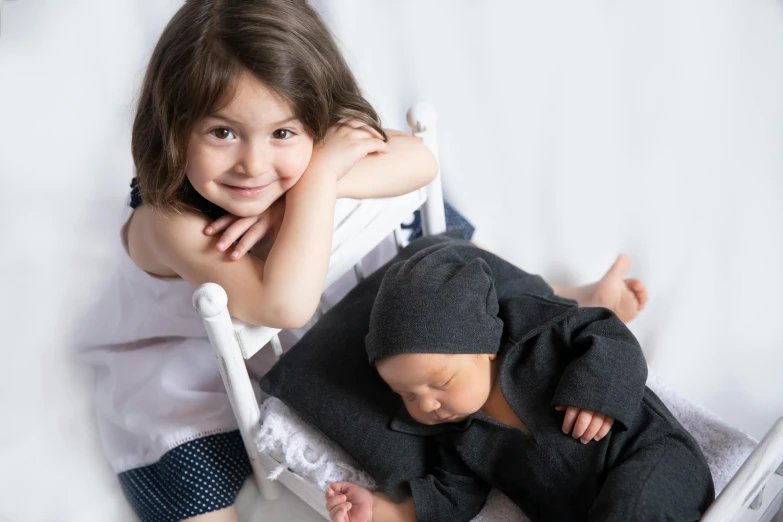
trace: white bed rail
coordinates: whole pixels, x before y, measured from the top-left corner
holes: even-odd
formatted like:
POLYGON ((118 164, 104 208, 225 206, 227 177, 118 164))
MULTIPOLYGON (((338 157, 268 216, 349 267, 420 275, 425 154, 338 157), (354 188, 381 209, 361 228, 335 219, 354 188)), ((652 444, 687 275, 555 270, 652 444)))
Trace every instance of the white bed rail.
POLYGON ((729 482, 702 518, 701 522, 769 522, 779 512, 783 495, 783 418, 781 418, 771 428, 729 482))
MULTIPOLYGON (((420 138, 427 147, 438 157, 437 133, 436 129, 437 121, 437 114, 433 106, 427 103, 418 103, 407 112, 407 121, 415 136, 420 138)), ((438 168, 438 176, 426 187, 429 204, 422 208, 422 226, 424 233, 428 235, 440 233, 446 230, 446 226, 441 176, 438 168)))

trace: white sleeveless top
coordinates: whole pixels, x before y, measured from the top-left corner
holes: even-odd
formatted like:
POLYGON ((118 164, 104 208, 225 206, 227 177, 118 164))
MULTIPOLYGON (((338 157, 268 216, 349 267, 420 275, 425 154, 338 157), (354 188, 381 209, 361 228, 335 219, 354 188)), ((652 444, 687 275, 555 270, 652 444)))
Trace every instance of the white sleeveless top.
MULTIPOLYGON (((155 463, 164 453, 180 444, 205 436, 236 429, 237 425, 210 345, 201 319, 192 304, 193 286, 181 279, 163 279, 152 276, 135 265, 122 244, 118 242, 115 273, 106 286, 91 319, 87 345, 81 347, 80 358, 93 367, 95 379, 95 402, 99 431, 105 453, 116 473, 155 463)), ((255 392, 259 398, 258 379, 275 362, 271 350, 264 348, 247 364, 255 392)), ((396 250, 392 239, 387 239, 363 260, 364 271, 369 274, 393 256, 396 250)), ((346 293, 355 283, 354 275, 350 273, 326 290, 322 303, 327 308, 346 293)), ((306 328, 281 332, 280 340, 286 350, 306 332, 306 328)))

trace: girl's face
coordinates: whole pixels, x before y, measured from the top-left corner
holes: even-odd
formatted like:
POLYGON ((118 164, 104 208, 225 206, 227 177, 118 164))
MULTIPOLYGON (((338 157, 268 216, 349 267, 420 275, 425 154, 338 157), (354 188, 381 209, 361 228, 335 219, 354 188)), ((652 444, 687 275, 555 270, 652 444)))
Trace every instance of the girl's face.
POLYGON ((313 151, 313 141, 302 123, 296 119, 288 103, 250 74, 243 74, 238 80, 235 96, 227 106, 197 122, 189 140, 187 176, 191 184, 203 197, 229 212, 240 217, 259 215, 298 181, 308 165, 313 151))
POLYGON ((393 391, 401 396, 410 415, 418 422, 429 425, 447 422, 459 422, 482 408, 489 397, 493 381, 493 366, 497 355, 491 354, 404 354, 383 359, 377 363, 377 369, 382 378, 389 384, 393 391))

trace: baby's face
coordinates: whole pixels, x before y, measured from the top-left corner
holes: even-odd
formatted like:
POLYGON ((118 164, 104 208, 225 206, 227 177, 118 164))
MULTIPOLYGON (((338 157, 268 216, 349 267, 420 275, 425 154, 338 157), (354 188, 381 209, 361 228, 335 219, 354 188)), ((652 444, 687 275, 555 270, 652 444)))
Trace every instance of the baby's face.
POLYGON ((492 385, 492 366, 496 356, 488 354, 405 354, 382 359, 377 365, 378 372, 394 391, 402 397, 408 411, 413 418, 420 423, 429 425, 447 422, 459 422, 482 408, 489 396, 492 385))

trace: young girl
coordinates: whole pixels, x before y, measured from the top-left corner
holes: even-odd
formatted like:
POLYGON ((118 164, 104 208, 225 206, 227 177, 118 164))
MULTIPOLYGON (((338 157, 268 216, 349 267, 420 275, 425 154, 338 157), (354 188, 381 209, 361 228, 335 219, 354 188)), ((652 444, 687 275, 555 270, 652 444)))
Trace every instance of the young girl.
MULTIPOLYGON (((133 210, 121 231, 122 244, 116 276, 107 288, 91 343, 84 356, 95 367, 97 420, 103 447, 134 510, 143 521, 235 521, 234 498, 251 470, 202 322, 190 303, 194 287, 212 280, 227 290, 230 315, 251 323, 280 328, 304 326, 317 306, 328 266, 336 198, 386 197, 406 193, 427 184, 438 172, 433 156, 418 140, 402 133, 383 130, 374 109, 365 101, 325 25, 304 0, 188 0, 165 28, 153 53, 143 84, 132 136, 132 152, 137 171, 131 203, 133 210), (267 231, 275 240, 263 254, 244 256, 267 231)), ((622 282, 622 266, 600 285, 564 290, 583 301, 597 297, 608 284, 617 290, 611 298, 625 303, 632 318, 645 300, 634 282, 622 282)), ((252 377, 264 370, 250 367, 252 377)))

